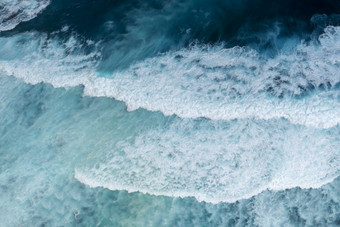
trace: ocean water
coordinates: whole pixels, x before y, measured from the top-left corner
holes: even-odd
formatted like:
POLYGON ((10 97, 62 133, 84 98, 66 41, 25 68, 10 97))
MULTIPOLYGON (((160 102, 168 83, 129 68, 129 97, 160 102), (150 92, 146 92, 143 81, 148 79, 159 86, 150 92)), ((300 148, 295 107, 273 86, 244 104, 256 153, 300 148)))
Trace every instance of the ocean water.
POLYGON ((0 226, 340 226, 340 2, 327 0, 276 1, 262 0, 211 0, 186 1, 182 0, 145 1, 71 0, 50 0, 8 1, 0 1, 0 226))

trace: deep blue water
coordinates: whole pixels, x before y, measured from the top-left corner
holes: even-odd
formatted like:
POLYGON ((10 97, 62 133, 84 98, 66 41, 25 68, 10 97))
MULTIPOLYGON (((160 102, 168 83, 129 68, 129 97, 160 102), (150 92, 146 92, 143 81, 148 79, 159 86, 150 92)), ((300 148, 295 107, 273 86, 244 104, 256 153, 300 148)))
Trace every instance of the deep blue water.
POLYGON ((2 0, 0 4, 0 226, 340 226, 340 1, 322 0, 280 1, 258 0, 187 1, 181 0, 148 1, 70 0, 2 0))

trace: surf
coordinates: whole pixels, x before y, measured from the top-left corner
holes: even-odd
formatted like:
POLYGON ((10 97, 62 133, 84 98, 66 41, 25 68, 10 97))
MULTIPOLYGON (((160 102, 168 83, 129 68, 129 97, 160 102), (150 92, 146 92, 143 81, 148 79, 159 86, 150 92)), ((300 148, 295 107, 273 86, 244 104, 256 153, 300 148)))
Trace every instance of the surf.
POLYGON ((272 58, 261 57, 258 52, 250 48, 244 47, 225 48, 221 46, 195 46, 163 54, 132 65, 126 70, 118 71, 104 77, 97 69, 98 65, 102 58, 98 44, 90 40, 79 41, 76 35, 61 41, 57 38, 51 39, 44 34, 34 33, 27 33, 14 36, 0 38, 0 42, 3 47, 0 61, 0 70, 6 74, 22 78, 28 83, 34 84, 42 82, 49 83, 56 87, 85 86, 84 95, 96 97, 110 97, 125 102, 130 111, 141 108, 151 111, 160 111, 167 116, 174 114, 183 118, 198 118, 203 117, 215 120, 227 120, 253 118, 266 120, 270 119, 287 118, 291 123, 322 128, 329 128, 337 125, 340 121, 339 85, 340 77, 338 56, 340 52, 340 28, 331 26, 326 28, 324 33, 318 37, 318 44, 311 43, 302 43, 272 58))
POLYGON ((0 32, 14 29, 19 23, 28 21, 34 18, 41 12, 50 4, 50 0, 31 0, 27 1, 13 0, 3 0, 0 4, 0 32))

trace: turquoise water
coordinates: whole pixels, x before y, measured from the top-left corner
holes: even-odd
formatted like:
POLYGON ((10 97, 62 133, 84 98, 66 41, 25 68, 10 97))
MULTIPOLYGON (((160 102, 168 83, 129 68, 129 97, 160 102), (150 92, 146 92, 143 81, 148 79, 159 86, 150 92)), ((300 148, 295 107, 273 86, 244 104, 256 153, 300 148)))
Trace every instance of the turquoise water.
MULTIPOLYGON (((36 226, 67 226, 71 225, 90 226, 171 226, 262 225, 322 225, 339 223, 339 179, 318 189, 301 189, 297 188, 278 191, 265 191, 253 197, 232 203, 222 203, 214 204, 198 201, 193 197, 177 198, 122 191, 110 190, 102 188, 91 188, 74 179, 74 168, 81 168, 102 157, 108 149, 113 147, 121 140, 131 140, 139 134, 145 135, 150 130, 176 121, 176 117, 165 117, 160 113, 151 113, 141 109, 128 113, 124 104, 108 98, 94 98, 82 96, 82 86, 68 89, 60 88, 56 89, 49 85, 39 84, 32 86, 12 77, 2 76, 1 81, 1 123, 1 179, 1 204, 0 209, 3 214, 0 219, 3 226, 31 225, 36 226)), ((133 170, 133 164, 130 169, 125 169, 125 175, 133 170)), ((332 134, 339 133, 337 129, 332 129, 332 134)), ((126 177, 121 173, 119 177, 126 177)), ((129 168, 122 164, 123 168, 129 168)))
POLYGON ((0 4, 0 226, 340 226, 340 220, 340 16, 340 4, 336 1, 290 1, 280 2, 263 0, 253 1, 137 1, 43 0, 15 1, 3 0, 0 4))

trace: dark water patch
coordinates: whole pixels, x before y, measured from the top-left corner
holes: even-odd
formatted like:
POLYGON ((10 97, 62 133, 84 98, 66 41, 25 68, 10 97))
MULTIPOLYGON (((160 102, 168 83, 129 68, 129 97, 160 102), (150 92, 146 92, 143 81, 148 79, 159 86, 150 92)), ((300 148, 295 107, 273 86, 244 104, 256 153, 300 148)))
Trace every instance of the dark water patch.
MULTIPOLYGON (((45 32, 52 32, 62 28, 65 25, 69 26, 79 33, 92 38, 97 37, 103 38, 110 34, 104 33, 110 25, 110 21, 114 23, 114 30, 110 32, 117 35, 128 32, 128 27, 138 24, 142 20, 147 17, 154 17, 155 21, 150 25, 156 29, 162 29, 160 20, 164 19, 169 22, 165 25, 169 31, 168 35, 181 36, 182 29, 190 29, 191 38, 207 42, 228 41, 238 33, 239 29, 245 26, 252 27, 252 32, 265 31, 267 26, 274 21, 279 22, 283 28, 287 28, 283 33, 290 34, 288 33, 299 32, 303 23, 308 24, 311 17, 315 14, 323 14, 328 15, 340 13, 340 2, 328 0, 324 1, 319 0, 287 1, 258 0, 254 1, 245 0, 241 1, 232 0, 216 1, 201 0, 192 2, 188 1, 177 0, 169 1, 157 1, 153 0, 145 1, 130 0, 126 1, 116 0, 117 1, 101 0, 97 1, 91 0, 75 0, 71 1, 61 0, 54 0, 38 17, 32 20, 21 24, 15 31, 20 32, 32 29, 45 32)), ((324 21, 325 25, 333 20, 332 19, 328 21, 324 21)))
POLYGON ((74 32, 92 40, 102 42, 104 60, 99 67, 103 73, 125 68, 132 63, 168 50, 185 47, 194 42, 213 44, 223 42, 228 46, 242 45, 248 45, 262 52, 269 50, 269 54, 275 54, 277 50, 281 48, 286 38, 293 37, 300 39, 308 39, 313 31, 317 34, 327 25, 340 23, 335 14, 340 14, 340 2, 328 0, 276 1, 268 0, 244 1, 228 0, 220 1, 214 0, 186 1, 180 0, 158 1, 154 0, 144 1, 130 0, 126 1, 92 0, 54 0, 46 9, 33 20, 21 24, 11 31, 2 33, 2 35, 9 35, 20 32, 35 30, 42 32, 52 33, 58 30, 65 30, 65 37, 74 32), (312 17, 316 14, 321 15, 312 17))

